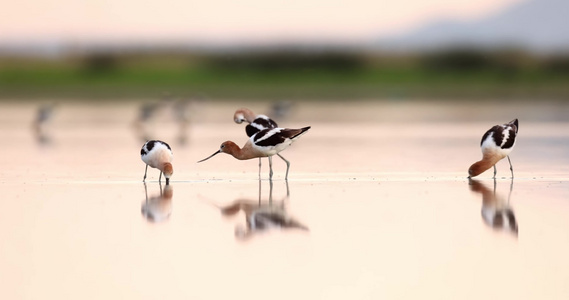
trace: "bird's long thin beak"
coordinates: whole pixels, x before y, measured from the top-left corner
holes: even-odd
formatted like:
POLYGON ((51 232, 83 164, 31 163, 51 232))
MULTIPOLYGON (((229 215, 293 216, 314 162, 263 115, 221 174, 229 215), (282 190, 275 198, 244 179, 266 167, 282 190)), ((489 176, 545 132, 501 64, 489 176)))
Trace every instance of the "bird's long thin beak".
POLYGON ((218 151, 214 153, 208 157, 197 162, 198 163, 202 162, 209 159, 218 154, 221 153, 221 150, 218 150, 218 151))

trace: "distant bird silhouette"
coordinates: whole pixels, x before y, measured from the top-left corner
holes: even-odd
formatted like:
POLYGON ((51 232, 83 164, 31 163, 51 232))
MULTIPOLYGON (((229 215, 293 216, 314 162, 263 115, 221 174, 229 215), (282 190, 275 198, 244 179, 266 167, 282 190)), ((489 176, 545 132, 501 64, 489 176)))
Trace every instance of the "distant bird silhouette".
POLYGON ((41 144, 47 144, 51 142, 51 138, 48 132, 48 124, 52 121, 56 105, 51 103, 45 104, 39 106, 36 113, 36 116, 32 124, 32 128, 37 141, 41 144))
POLYGON ((281 120, 289 115, 291 110, 294 104, 290 101, 282 100, 281 101, 277 101, 272 104, 271 107, 271 115, 281 120))

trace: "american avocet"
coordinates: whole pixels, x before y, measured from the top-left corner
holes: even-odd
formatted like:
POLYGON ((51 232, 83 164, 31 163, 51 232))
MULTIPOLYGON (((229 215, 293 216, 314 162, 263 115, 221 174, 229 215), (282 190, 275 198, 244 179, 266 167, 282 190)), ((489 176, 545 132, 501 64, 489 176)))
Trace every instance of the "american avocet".
POLYGON ((161 171, 159 179, 159 183, 161 181, 161 177, 163 172, 166 179, 166 183, 168 186, 171 175, 173 174, 173 168, 171 163, 173 156, 170 146, 166 143, 162 141, 156 140, 151 140, 146 142, 143 146, 141 150, 141 158, 146 164, 145 175, 144 173, 143 181, 144 183, 147 175, 147 170, 148 166, 159 169, 161 171))
POLYGON ((516 220, 515 215, 509 203, 510 197, 513 187, 513 177, 510 185, 510 189, 507 201, 502 197, 496 194, 496 179, 494 179, 494 190, 490 189, 480 182, 474 179, 469 179, 470 190, 482 195, 482 209, 481 214, 485 224, 497 230, 506 230, 518 235, 518 224, 516 220))
MULTIPOLYGON (((219 150, 208 157, 197 162, 200 163, 220 153, 227 153, 240 160, 246 160, 254 158, 268 157, 270 169, 269 178, 272 179, 273 170, 272 169, 272 156, 284 150, 308 130, 310 129, 310 126, 299 129, 289 129, 281 128, 265 129, 258 132, 251 136, 242 149, 230 140, 222 143, 219 150)), ((286 159, 287 167, 285 178, 287 181, 290 164, 286 159)))
MULTIPOLYGON (((246 108, 241 108, 236 110, 234 114, 234 122, 238 124, 245 122, 249 123, 246 127, 246 133, 248 137, 250 137, 259 131, 267 129, 278 128, 278 126, 276 122, 265 115, 256 115, 250 110, 246 108)), ((260 179, 261 165, 261 159, 259 156, 259 177, 260 179)), ((289 162, 285 159, 279 154, 277 155, 286 162, 288 166, 289 162)))
POLYGON ((160 184, 160 194, 157 196, 153 196, 149 198, 148 195, 146 183, 144 183, 145 191, 146 198, 142 205, 141 210, 142 215, 149 221, 154 222, 160 222, 166 220, 170 217, 172 211, 172 207, 173 189, 171 185, 166 185, 162 192, 162 187, 160 184))
POLYGON ((246 132, 249 137, 262 130, 267 129, 277 128, 278 126, 276 122, 265 115, 256 115, 250 110, 246 108, 241 108, 236 110, 234 114, 234 122, 238 124, 245 122, 250 123, 246 127, 246 132))
POLYGON ((509 162, 512 178, 514 177, 512 164, 509 155, 515 144, 517 134, 519 126, 517 118, 508 123, 500 125, 495 125, 484 134, 481 140, 481 148, 483 155, 482 159, 471 166, 468 171, 470 177, 474 177, 482 173, 492 167, 494 167, 494 179, 496 175, 496 168, 495 164, 500 160, 507 156, 509 162))

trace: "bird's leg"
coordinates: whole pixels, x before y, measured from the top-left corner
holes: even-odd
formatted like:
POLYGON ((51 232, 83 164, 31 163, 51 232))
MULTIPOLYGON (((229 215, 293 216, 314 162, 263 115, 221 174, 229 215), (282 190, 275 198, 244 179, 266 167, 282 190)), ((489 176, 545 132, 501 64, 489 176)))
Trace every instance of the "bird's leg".
POLYGON ((288 175, 290 166, 290 162, 284 158, 284 157, 277 153, 278 156, 283 160, 284 160, 287 166, 286 174, 285 176, 285 180, 288 180, 288 175))
POLYGON ((143 179, 143 181, 144 183, 147 176, 147 171, 148 165, 146 165, 145 172, 143 179))
POLYGON ((159 179, 159 183, 161 183, 162 171, 160 173, 159 179))
POLYGON ((496 179, 494 176, 493 181, 494 187, 493 191, 494 197, 496 194, 496 186, 497 182, 496 184, 496 179))
POLYGON ((269 179, 272 180, 273 173, 272 166, 272 156, 270 156, 268 157, 270 170, 269 175, 269 179))
POLYGON ((495 180, 497 172, 496 167, 496 165, 493 166, 494 170, 494 175, 493 177, 495 180))
POLYGON ((259 156, 259 172, 258 177, 259 175, 259 181, 261 178, 261 168, 262 162, 261 164, 261 159, 259 156))
POLYGON ((512 175, 512 179, 514 178, 513 169, 513 165, 512 167, 511 161, 509 157, 509 155, 507 156, 510 166, 511 173, 512 175))
POLYGON ((285 180, 287 192, 286 196, 287 194, 287 199, 290 198, 290 194, 288 180, 285 180))

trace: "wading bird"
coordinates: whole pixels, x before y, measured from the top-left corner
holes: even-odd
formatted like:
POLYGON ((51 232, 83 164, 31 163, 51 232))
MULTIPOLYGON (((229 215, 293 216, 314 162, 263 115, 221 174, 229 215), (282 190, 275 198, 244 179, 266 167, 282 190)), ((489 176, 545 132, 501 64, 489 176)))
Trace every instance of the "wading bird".
MULTIPOLYGON (((245 122, 249 123, 246 127, 246 133, 248 137, 250 137, 262 130, 275 128, 279 128, 276 122, 265 115, 256 115, 250 110, 246 108, 241 108, 236 110, 234 114, 234 122, 238 124, 245 122)), ((261 175, 261 157, 259 157, 259 179, 261 175)), ((279 154, 277 154, 288 166, 289 162, 283 157, 279 154)))
MULTIPOLYGON (((308 130, 310 129, 310 126, 299 129, 289 129, 281 128, 265 129, 253 134, 243 147, 241 148, 231 141, 227 141, 222 143, 219 150, 208 157, 197 162, 200 163, 220 153, 227 153, 240 160, 246 160, 254 158, 268 157, 270 170, 269 174, 269 178, 272 179, 273 172, 272 167, 272 156, 284 150, 289 146, 308 130)), ((290 166, 290 162, 283 158, 287 164, 287 169, 285 177, 287 181, 290 166)))
POLYGON ((170 146, 166 143, 162 141, 156 140, 150 140, 145 143, 140 151, 142 160, 146 165, 145 173, 143 179, 144 183, 147 175, 147 170, 148 166, 158 169, 162 172, 160 172, 159 183, 161 180, 162 174, 163 172, 166 179, 166 184, 169 184, 170 177, 173 175, 173 168, 171 163, 173 156, 170 146))
POLYGON ((483 159, 475 163, 468 169, 469 177, 474 177, 482 173, 492 167, 494 167, 494 179, 496 175, 496 163, 505 157, 507 157, 509 162, 512 178, 514 177, 512 164, 508 155, 514 147, 519 126, 517 118, 508 123, 494 126, 483 135, 480 146, 482 151, 483 159))

